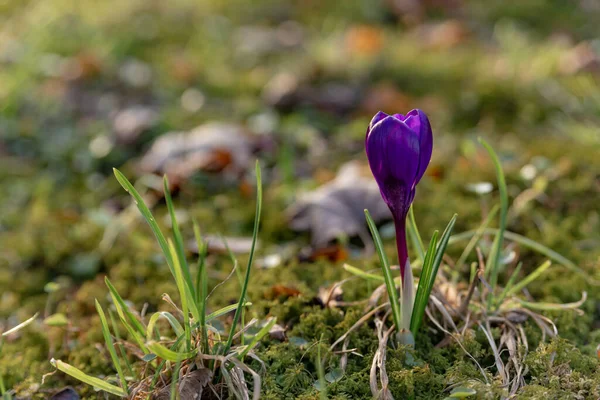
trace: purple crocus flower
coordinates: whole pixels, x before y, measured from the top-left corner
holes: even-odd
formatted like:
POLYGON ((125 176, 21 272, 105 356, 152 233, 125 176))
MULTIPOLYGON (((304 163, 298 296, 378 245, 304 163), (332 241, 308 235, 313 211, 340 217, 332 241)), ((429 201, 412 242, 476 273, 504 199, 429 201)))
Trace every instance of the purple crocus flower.
POLYGON ((369 165, 380 189, 381 195, 391 211, 395 222, 399 263, 403 282, 405 270, 408 264, 408 255, 406 239, 406 217, 414 198, 416 185, 422 177, 431 159, 433 142, 431 126, 427 117, 424 112, 418 109, 414 109, 405 115, 399 114, 389 115, 379 111, 373 118, 367 130, 365 144, 369 165))

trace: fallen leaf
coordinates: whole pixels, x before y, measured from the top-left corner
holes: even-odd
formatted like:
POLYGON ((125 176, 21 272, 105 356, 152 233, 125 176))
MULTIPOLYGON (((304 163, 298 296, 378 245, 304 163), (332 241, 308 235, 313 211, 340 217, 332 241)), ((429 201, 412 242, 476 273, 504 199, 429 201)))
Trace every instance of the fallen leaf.
POLYGON ((274 324, 276 325, 273 325, 269 332, 270 338, 274 340, 283 341, 285 341, 286 337, 285 332, 285 328, 278 324, 274 324))
POLYGON ((292 229, 298 231, 310 231, 312 246, 317 249, 326 248, 337 239, 344 236, 358 236, 362 241, 367 249, 373 250, 372 240, 365 221, 364 209, 368 209, 376 223, 391 218, 389 210, 381 197, 379 189, 374 179, 361 172, 361 165, 355 161, 343 165, 335 179, 314 191, 301 196, 288 210, 289 224, 292 229))
MULTIPOLYGON (((212 371, 206 368, 202 368, 187 373, 180 381, 178 385, 179 398, 183 399, 201 399, 204 390, 212 379, 212 371)), ((152 398, 154 400, 167 400, 171 398, 171 385, 169 384, 157 392, 152 398)))
POLYGON ((214 122, 202 125, 188 132, 173 132, 163 135, 156 140, 140 162, 141 169, 145 172, 167 174, 171 180, 184 180, 199 170, 210 172, 228 172, 238 176, 247 169, 253 158, 253 151, 257 141, 247 134, 243 127, 235 124, 214 122))
POLYGON ((338 302, 342 301, 343 290, 340 284, 335 284, 329 287, 325 286, 320 287, 318 292, 317 299, 319 303, 325 307, 337 307, 338 302))
POLYGON ((265 102, 280 111, 285 112, 289 112, 300 106, 305 107, 312 107, 324 111, 339 114, 343 114, 355 109, 362 97, 362 92, 358 85, 351 85, 334 82, 328 82, 318 86, 305 85, 301 85, 296 76, 288 73, 282 73, 274 76, 265 86, 262 95, 265 102))

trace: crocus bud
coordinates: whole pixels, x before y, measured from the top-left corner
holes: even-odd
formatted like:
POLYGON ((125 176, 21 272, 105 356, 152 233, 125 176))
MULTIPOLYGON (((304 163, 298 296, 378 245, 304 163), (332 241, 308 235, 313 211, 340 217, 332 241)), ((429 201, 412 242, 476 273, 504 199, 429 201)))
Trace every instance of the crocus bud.
POLYGON ((390 115, 380 112, 374 116, 367 130, 365 143, 367 155, 370 167, 379 187, 382 196, 392 213, 396 228, 396 237, 401 275, 403 280, 408 260, 406 237, 406 217, 415 195, 415 188, 425 172, 431 158, 433 142, 431 126, 427 117, 423 111, 416 109, 405 115, 399 114, 390 115))

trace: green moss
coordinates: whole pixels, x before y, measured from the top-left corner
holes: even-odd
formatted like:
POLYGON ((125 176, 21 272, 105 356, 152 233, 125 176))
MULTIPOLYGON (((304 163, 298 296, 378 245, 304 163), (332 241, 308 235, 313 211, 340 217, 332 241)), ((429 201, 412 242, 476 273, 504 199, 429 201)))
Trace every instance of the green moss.
POLYGON ((574 394, 588 398, 597 398, 600 394, 600 364, 597 357, 586 355, 565 339, 555 338, 549 343, 540 345, 535 352, 529 354, 526 360, 526 364, 530 371, 530 378, 531 388, 523 388, 522 393, 529 393, 533 396, 547 395, 551 398, 577 398, 574 394))

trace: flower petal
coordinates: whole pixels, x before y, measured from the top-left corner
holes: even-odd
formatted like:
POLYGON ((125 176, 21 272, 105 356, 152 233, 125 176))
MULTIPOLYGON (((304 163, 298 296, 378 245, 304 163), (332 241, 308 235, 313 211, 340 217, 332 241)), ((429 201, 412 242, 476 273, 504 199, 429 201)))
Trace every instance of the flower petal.
POLYGON ((370 131, 375 124, 389 116, 385 113, 381 111, 379 111, 372 119, 369 125, 368 131, 370 131))
POLYGON ((368 160, 374 176, 379 185, 382 195, 393 212, 405 213, 410 205, 410 193, 414 187, 419 164, 419 136, 404 123, 395 117, 387 117, 375 124, 371 129, 367 137, 366 143, 368 160))
POLYGON ((433 139, 432 130, 428 119, 425 113, 419 109, 413 109, 406 116, 405 123, 419 135, 419 144, 420 152, 418 169, 415 181, 415 185, 420 181, 428 166, 432 155, 433 139))

